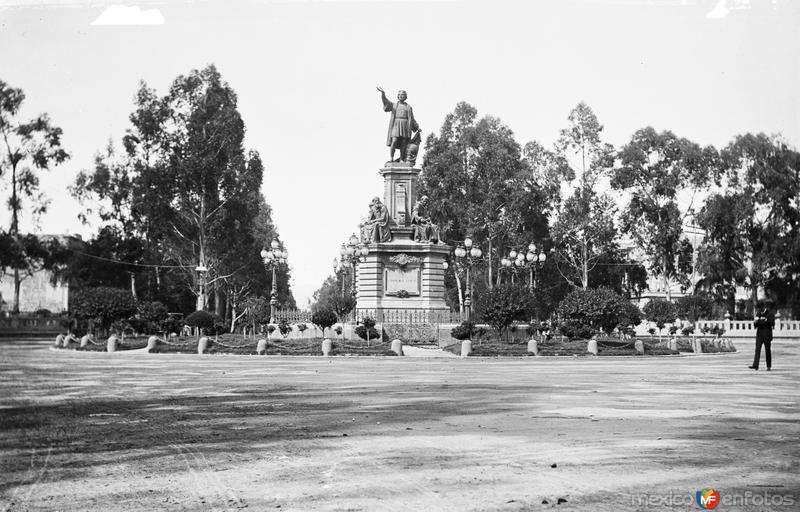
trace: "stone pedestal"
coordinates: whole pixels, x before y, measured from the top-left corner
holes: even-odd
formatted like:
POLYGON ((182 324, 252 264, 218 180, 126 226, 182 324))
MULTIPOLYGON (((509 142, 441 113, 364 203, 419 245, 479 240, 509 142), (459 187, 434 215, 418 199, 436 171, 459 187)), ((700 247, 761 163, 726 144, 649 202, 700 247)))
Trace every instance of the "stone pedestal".
POLYGON ((379 171, 384 178, 384 203, 389 210, 390 215, 399 228, 409 227, 412 209, 417 199, 418 177, 421 170, 413 167, 406 163, 396 163, 390 166, 388 165, 379 171))
POLYGON ((451 248, 447 245, 430 243, 416 243, 410 240, 394 240, 389 243, 369 245, 369 254, 364 262, 358 266, 357 286, 357 302, 359 310, 428 310, 445 311, 449 309, 444 300, 444 272, 443 263, 451 248))
POLYGON ((411 213, 418 198, 418 177, 421 170, 412 167, 407 163, 393 163, 387 165, 379 171, 384 178, 384 203, 396 225, 391 228, 392 238, 390 242, 369 244, 369 255, 358 266, 356 285, 358 314, 374 316, 380 322, 387 312, 442 313, 450 311, 445 301, 444 270, 443 264, 451 248, 444 244, 412 241, 411 213))

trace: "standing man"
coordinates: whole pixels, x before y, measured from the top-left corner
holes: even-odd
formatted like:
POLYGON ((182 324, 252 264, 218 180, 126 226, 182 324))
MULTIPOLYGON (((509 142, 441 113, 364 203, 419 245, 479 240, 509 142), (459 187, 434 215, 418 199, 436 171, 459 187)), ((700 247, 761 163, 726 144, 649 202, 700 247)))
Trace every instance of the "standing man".
POLYGON ((385 112, 391 112, 390 122, 388 127, 387 146, 390 146, 390 162, 394 162, 395 149, 399 149, 400 153, 400 159, 396 161, 407 162, 407 147, 413 135, 413 132, 419 130, 419 126, 414 118, 412 107, 406 103, 407 96, 406 91, 402 90, 398 92, 398 101, 395 103, 390 102, 387 98, 384 91, 380 86, 376 88, 380 92, 385 112))
POLYGON ((771 343, 773 336, 774 316, 768 307, 765 302, 759 302, 757 315, 754 321, 754 325, 756 328, 756 341, 754 361, 749 368, 754 370, 758 370, 761 350, 761 346, 764 346, 766 359, 767 371, 771 371, 771 343))

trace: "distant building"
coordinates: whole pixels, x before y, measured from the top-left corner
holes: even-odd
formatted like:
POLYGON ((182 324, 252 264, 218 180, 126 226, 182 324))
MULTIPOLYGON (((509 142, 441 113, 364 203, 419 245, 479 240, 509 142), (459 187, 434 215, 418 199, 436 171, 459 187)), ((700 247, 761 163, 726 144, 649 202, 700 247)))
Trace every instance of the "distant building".
MULTIPOLYGON (((68 309, 69 287, 67 283, 61 283, 51 284, 50 280, 52 275, 51 271, 41 270, 24 277, 20 284, 19 308, 21 312, 33 312, 40 309, 46 309, 54 313, 59 313, 68 309)), ((5 269, 5 273, 0 281, 0 311, 10 311, 13 305, 14 291, 13 269, 5 269)))
MULTIPOLYGON (((68 310, 69 300, 69 286, 67 282, 51 284, 52 272, 45 270, 35 271, 31 276, 25 273, 21 275, 19 302, 19 311, 25 313, 42 309, 46 309, 54 313, 59 313, 68 310)), ((13 269, 5 268, 0 280, 0 311, 6 312, 12 310, 14 297, 14 286, 13 269)), ((82 243, 81 237, 77 235, 40 235, 43 241, 56 239, 63 244, 72 246, 76 243, 82 243)))
MULTIPOLYGON (((686 295, 692 295, 695 291, 696 286, 702 281, 703 275, 698 272, 697 267, 698 251, 705 236, 704 230, 698 226, 690 225, 683 225, 683 237, 689 241, 693 249, 692 261, 693 269, 689 279, 690 284, 687 289, 682 289, 682 284, 670 279, 669 285, 669 294, 673 300, 686 295)), ((647 288, 637 300, 641 307, 653 298, 667 298, 667 290, 663 278, 648 271, 647 288)), ((641 262, 646 265, 646 256, 635 246, 631 240, 624 240, 621 244, 622 248, 627 250, 632 260, 641 262)), ((746 300, 750 298, 749 291, 745 288, 737 285, 735 296, 736 300, 746 300)))

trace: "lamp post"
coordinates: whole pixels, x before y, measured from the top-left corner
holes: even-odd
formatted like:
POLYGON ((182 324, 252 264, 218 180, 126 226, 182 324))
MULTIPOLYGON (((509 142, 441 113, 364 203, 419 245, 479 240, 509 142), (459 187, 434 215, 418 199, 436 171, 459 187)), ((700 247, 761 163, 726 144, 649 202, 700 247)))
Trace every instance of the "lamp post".
POLYGON ((466 268, 466 281, 464 297, 465 320, 470 322, 471 316, 471 293, 470 272, 471 268, 475 261, 481 258, 482 252, 478 246, 473 246, 473 240, 468 235, 463 242, 458 245, 454 251, 457 262, 463 262, 466 268))
MULTIPOLYGON (((352 288, 351 293, 355 302, 357 294, 356 283, 357 264, 365 262, 369 251, 367 244, 361 242, 355 234, 352 234, 347 243, 342 243, 340 250, 340 260, 334 259, 334 268, 335 272, 340 272, 349 266, 352 270, 352 288)), ((342 294, 344 297, 344 277, 342 283, 342 294)))
MULTIPOLYGON (((501 260, 501 265, 506 268, 514 270, 528 267, 530 275, 529 284, 529 290, 533 290, 536 287, 538 272, 543 266, 547 256, 543 250, 539 250, 537 255, 537 245, 533 242, 528 245, 528 251, 524 255, 522 251, 517 252, 516 250, 512 249, 507 256, 501 260)), ((512 284, 514 279, 514 273, 512 273, 512 284)))
POLYGON ((270 323, 275 323, 277 314, 277 286, 276 271, 279 265, 286 264, 288 257, 288 253, 277 238, 271 242, 269 249, 265 248, 260 253, 266 270, 269 274, 271 270, 272 283, 271 287, 270 310, 270 323))

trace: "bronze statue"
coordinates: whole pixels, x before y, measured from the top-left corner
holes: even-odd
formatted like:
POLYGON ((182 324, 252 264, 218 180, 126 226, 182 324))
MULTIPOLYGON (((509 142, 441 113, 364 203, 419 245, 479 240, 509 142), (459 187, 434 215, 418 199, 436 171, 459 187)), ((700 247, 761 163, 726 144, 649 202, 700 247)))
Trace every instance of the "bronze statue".
POLYGON ((362 237, 366 238, 366 243, 383 243, 391 241, 391 218, 387 207, 382 203, 378 197, 374 197, 370 204, 370 214, 362 229, 362 237))
POLYGON ((430 218, 423 216, 419 213, 419 203, 414 205, 411 218, 412 234, 412 239, 417 242, 439 243, 441 239, 440 231, 438 226, 432 222, 430 218))
POLYGON ((400 157, 398 162, 407 162, 407 147, 413 135, 413 131, 418 131, 419 127, 414 117, 412 107, 406 103, 407 96, 406 91, 402 90, 398 91, 398 101, 395 103, 390 102, 387 98, 384 91, 381 87, 376 87, 381 94, 384 110, 391 113, 387 137, 387 144, 390 148, 390 162, 395 162, 394 157, 396 148, 400 150, 400 157))
POLYGON ((418 153, 421 142, 421 130, 416 130, 411 138, 407 147, 407 151, 408 161, 413 168, 415 166, 418 153))

